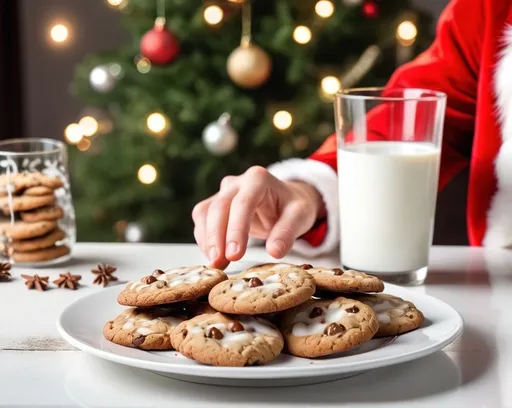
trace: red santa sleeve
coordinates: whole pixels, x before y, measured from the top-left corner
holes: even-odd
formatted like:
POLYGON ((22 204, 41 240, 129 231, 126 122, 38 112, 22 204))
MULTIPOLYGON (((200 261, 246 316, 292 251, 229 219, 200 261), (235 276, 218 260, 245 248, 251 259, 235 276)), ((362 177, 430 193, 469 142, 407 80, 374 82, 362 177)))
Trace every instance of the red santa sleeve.
MULTIPOLYGON (((483 0, 453 0, 444 11, 439 19, 436 37, 432 45, 414 60, 397 69, 387 84, 386 88, 423 88, 445 92, 448 96, 443 139, 439 185, 440 190, 459 172, 468 165, 475 117, 478 69, 480 59, 480 43, 483 36, 483 0)), ((277 163, 269 167, 270 173, 283 180, 301 180, 314 186, 323 197, 327 211, 327 219, 319 221, 315 227, 296 242, 293 250, 301 254, 310 257, 334 250, 339 242, 339 206, 342 202, 338 203, 336 137, 333 133, 322 146, 307 159, 293 159, 277 163)), ((386 130, 379 131, 379 126, 384 126, 386 114, 383 110, 370 112, 367 125, 377 133, 386 134, 386 130)))

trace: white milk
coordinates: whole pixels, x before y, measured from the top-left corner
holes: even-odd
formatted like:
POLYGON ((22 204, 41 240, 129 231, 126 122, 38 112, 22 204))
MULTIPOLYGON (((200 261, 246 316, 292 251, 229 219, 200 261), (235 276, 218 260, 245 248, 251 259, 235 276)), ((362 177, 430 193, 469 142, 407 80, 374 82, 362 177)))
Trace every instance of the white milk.
POLYGON ((339 191, 341 214, 341 256, 343 264, 351 268, 365 271, 385 273, 412 271, 427 266, 432 237, 438 181, 440 150, 431 144, 414 142, 371 142, 352 145, 338 151, 339 191))

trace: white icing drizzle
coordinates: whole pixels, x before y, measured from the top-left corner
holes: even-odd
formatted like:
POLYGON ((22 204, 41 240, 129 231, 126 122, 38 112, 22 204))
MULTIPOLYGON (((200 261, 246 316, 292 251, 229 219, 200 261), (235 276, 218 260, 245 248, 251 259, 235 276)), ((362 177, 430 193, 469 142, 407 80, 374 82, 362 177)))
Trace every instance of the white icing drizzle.
MULTIPOLYGON (((337 275, 340 277, 350 277, 358 279, 363 279, 367 277, 367 276, 365 273, 352 270, 344 270, 342 275, 337 275)), ((332 275, 335 275, 335 272, 332 270, 328 270, 324 271, 332 275)), ((321 269, 320 272, 322 272, 321 269)))
MULTIPOLYGON (((154 277, 159 281, 165 281, 169 287, 175 287, 184 284, 189 284, 212 278, 218 274, 216 271, 210 270, 203 266, 199 266, 197 267, 184 267, 174 268, 166 271, 162 274, 154 277)), ((140 291, 145 288, 146 288, 152 285, 143 283, 140 281, 133 281, 129 287, 130 290, 140 291)))
MULTIPOLYGON (((274 274, 264 278, 259 278, 263 284, 262 286, 250 287, 249 282, 241 278, 235 281, 230 289, 236 292, 243 292, 238 297, 238 299, 242 299, 257 291, 262 292, 272 292, 278 289, 283 289, 284 285, 280 282, 281 276, 278 274, 274 274)), ((246 278, 257 277, 258 274, 248 274, 243 277, 246 278)))
POLYGON ((159 320, 160 320, 167 324, 169 327, 173 328, 179 325, 183 320, 183 319, 178 318, 168 316, 170 317, 160 317, 159 320))
POLYGON ((288 276, 291 279, 296 282, 299 280, 299 274, 295 272, 291 272, 293 273, 289 273, 288 276))
POLYGON ((140 327, 138 328, 137 328, 136 332, 140 334, 145 336, 153 333, 154 332, 150 329, 145 327, 140 327))
POLYGON ((188 328, 188 332, 192 334, 207 333, 210 329, 214 327, 222 333, 223 337, 222 339, 218 339, 212 338, 212 340, 216 340, 222 347, 229 348, 235 348, 240 345, 249 344, 259 335, 263 335, 279 337, 279 333, 271 327, 254 318, 246 317, 242 317, 239 321, 244 327, 245 331, 233 332, 228 329, 229 324, 221 323, 214 323, 204 327, 197 325, 188 328))
POLYGON ((292 322, 292 334, 295 336, 306 336, 318 334, 322 334, 326 327, 330 324, 339 322, 347 313, 338 302, 333 302, 326 308, 321 307, 323 314, 314 318, 309 318, 312 308, 320 307, 313 304, 300 313, 296 315, 292 322))
POLYGON ((154 332, 148 328, 160 322, 167 324, 171 328, 175 327, 184 320, 179 318, 169 316, 167 317, 161 317, 150 320, 144 317, 139 316, 138 318, 133 317, 129 318, 123 326, 122 329, 131 329, 138 325, 139 325, 136 331, 141 334, 146 335, 140 331, 145 331, 149 330, 149 332, 154 332))
POLYGON ((134 325, 132 321, 128 321, 123 325, 122 329, 130 329, 134 327, 134 325))
POLYGON ((390 323, 391 322, 391 318, 387 313, 383 312, 381 313, 377 313, 377 317, 380 324, 386 325, 390 323))
POLYGON ((372 303, 370 305, 377 315, 379 322, 384 325, 391 323, 391 318, 390 314, 393 314, 393 317, 398 317, 404 315, 407 308, 409 308, 409 305, 396 299, 397 300, 385 300, 381 302, 377 303, 372 303))

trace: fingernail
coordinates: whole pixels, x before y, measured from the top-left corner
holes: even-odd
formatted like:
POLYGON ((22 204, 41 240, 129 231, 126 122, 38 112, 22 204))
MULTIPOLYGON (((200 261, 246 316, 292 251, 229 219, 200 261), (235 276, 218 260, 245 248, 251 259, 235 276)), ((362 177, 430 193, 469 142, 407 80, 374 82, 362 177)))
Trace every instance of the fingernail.
POLYGON ((227 247, 227 255, 230 256, 235 255, 238 251, 239 248, 238 243, 233 241, 234 242, 230 242, 227 247))
POLYGON ((218 254, 217 249, 214 247, 212 247, 209 252, 209 257, 211 261, 215 260, 217 258, 218 254))
POLYGON ((273 243, 273 248, 277 250, 279 253, 284 254, 286 248, 284 242, 280 240, 275 240, 273 243))

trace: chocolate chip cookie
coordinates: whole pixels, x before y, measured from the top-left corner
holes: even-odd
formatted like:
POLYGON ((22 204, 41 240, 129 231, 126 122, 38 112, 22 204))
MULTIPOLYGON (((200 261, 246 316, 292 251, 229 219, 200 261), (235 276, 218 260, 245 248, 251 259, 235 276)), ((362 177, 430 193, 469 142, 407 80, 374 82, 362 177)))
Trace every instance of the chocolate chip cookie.
POLYGON ((172 350, 171 333, 186 317, 179 314, 181 311, 174 308, 159 308, 149 309, 129 308, 123 312, 113 320, 106 323, 103 330, 104 337, 108 340, 123 346, 140 348, 146 350, 172 350))
POLYGON ((32 251, 24 252, 13 252, 11 258, 14 262, 21 263, 27 263, 48 261, 62 257, 68 255, 71 251, 69 247, 65 245, 51 245, 53 246, 42 249, 32 251))
POLYGON ((21 221, 17 221, 12 224, 3 224, 1 229, 7 238, 14 240, 28 239, 42 236, 57 228, 57 223, 54 221, 43 221, 31 223, 26 223, 21 221))
POLYGON ((360 293, 381 292, 384 290, 384 284, 379 278, 365 273, 352 270, 344 270, 341 268, 335 268, 315 267, 306 264, 300 266, 313 276, 318 289, 327 291, 351 293, 356 292, 360 293))
POLYGON ((17 196, 7 197, 9 196, 0 197, 0 207, 6 216, 12 212, 27 211, 42 207, 48 205, 53 204, 56 200, 55 194, 48 194, 50 195, 38 196, 17 196))
POLYGON ((377 317, 371 307, 359 301, 342 297, 331 300, 311 300, 284 313, 281 320, 281 330, 286 342, 287 349, 292 355, 311 358, 329 355, 349 350, 359 346, 372 338, 379 328, 377 317))
POLYGON ((246 316, 229 316, 219 313, 211 315, 202 315, 181 323, 176 327, 171 336, 172 343, 177 350, 185 356, 203 364, 222 366, 239 366, 262 365, 271 361, 279 355, 284 345, 281 333, 269 322, 256 317, 246 316))
POLYGON ((209 295, 209 302, 212 307, 221 312, 226 313, 251 315, 273 313, 288 309, 307 301, 315 293, 315 283, 311 275, 302 269, 293 265, 283 263, 281 264, 265 264, 250 268, 226 281, 222 282, 213 288, 209 295))
POLYGON ((58 242, 66 238, 65 232, 59 228, 58 228, 42 236, 29 239, 17 240, 13 240, 10 244, 11 248, 16 252, 26 252, 33 251, 50 247, 54 245, 58 242))
POLYGON ((20 213, 22 220, 26 222, 33 222, 55 220, 62 219, 64 216, 64 211, 60 206, 56 205, 52 205, 50 206, 46 206, 33 210, 20 213))
POLYGON ((220 282, 229 279, 223 271, 202 266, 191 266, 189 267, 177 267, 165 271, 157 269, 150 275, 136 281, 129 282, 125 288, 118 296, 118 301, 121 305, 141 307, 147 307, 188 300, 197 299, 209 293, 212 288, 220 282))
POLYGON ((414 330, 422 326, 424 322, 424 316, 422 312, 416 308, 412 302, 406 301, 401 298, 387 294, 377 294, 375 295, 361 295, 356 297, 356 299, 372 308, 376 312, 379 323, 379 329, 375 337, 382 337, 398 335, 414 330))
POLYGON ((34 187, 43 186, 53 190, 63 187, 63 182, 58 178, 48 176, 39 172, 21 172, 23 173, 9 174, 4 174, 0 175, 0 186, 7 190, 7 186, 11 186, 11 191, 15 193, 34 187))

